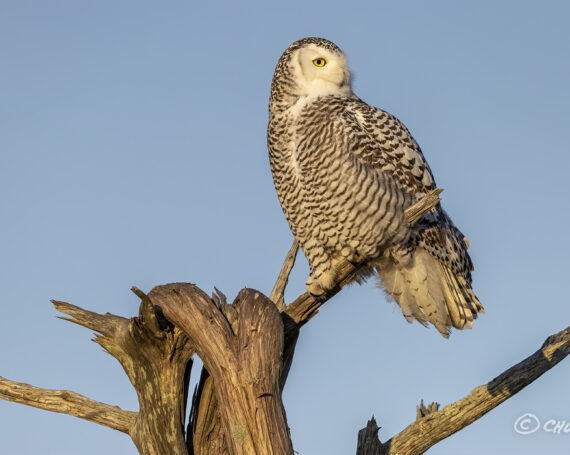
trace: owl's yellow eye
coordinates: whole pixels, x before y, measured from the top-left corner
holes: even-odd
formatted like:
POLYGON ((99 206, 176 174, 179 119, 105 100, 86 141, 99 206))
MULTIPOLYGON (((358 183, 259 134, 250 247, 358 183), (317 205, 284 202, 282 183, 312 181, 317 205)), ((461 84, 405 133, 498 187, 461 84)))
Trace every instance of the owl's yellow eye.
POLYGON ((322 67, 325 66, 326 62, 327 61, 323 58, 317 58, 312 61, 314 65, 318 67, 322 67))

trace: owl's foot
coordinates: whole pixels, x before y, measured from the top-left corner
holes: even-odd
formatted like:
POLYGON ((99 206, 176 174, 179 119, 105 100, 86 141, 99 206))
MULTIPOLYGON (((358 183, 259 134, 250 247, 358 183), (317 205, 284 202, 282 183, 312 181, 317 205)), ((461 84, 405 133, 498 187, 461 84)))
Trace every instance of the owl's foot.
POLYGON ((317 278, 310 276, 309 277, 306 283, 306 288, 309 293, 316 296, 320 296, 324 294, 336 286, 336 274, 332 271, 328 271, 323 273, 317 278))
POLYGON ((319 285, 317 281, 309 279, 306 284, 306 288, 307 292, 314 296, 320 296, 325 294, 325 290, 319 285))

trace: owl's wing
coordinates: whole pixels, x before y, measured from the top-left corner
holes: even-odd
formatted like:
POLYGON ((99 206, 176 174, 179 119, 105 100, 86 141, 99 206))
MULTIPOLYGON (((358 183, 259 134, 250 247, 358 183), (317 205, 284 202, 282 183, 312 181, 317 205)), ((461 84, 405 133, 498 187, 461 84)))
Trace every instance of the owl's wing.
POLYGON ((360 100, 354 100, 347 107, 344 113, 345 118, 362 142, 359 146, 352 148, 353 154, 362 162, 370 167, 380 169, 391 174, 397 182, 401 189, 419 200, 424 195, 436 187, 433 175, 427 163, 419 146, 403 123, 391 114, 382 110, 368 105, 360 100))
MULTIPOLYGON (((436 188, 434 177, 419 146, 403 123, 392 115, 380 109, 368 105, 360 100, 354 100, 347 107, 343 114, 355 137, 354 145, 351 150, 355 157, 365 165, 391 174, 401 190, 411 195, 415 203, 428 192, 436 188)), ((471 273, 473 266, 467 250, 466 239, 439 204, 434 210, 426 214, 414 227, 412 234, 412 242, 422 247, 455 272, 463 276, 467 283, 471 283, 471 273)))

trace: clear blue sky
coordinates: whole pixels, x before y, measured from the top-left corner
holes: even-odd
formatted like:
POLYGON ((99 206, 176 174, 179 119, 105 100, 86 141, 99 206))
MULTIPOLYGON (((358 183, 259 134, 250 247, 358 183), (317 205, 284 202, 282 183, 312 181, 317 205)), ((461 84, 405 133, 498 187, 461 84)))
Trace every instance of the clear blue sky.
MULTIPOLYGON (((215 284, 232 299, 243 285, 269 293, 292 239, 272 185, 265 140, 269 87, 276 61, 289 43, 306 36, 321 36, 336 42, 346 53, 355 78, 354 89, 361 98, 400 117, 419 141, 443 192, 444 206, 471 242, 475 288, 487 311, 469 332, 456 332, 446 341, 435 330, 407 324, 399 312, 372 283, 343 290, 302 331, 284 398, 295 449, 302 455, 355 453, 357 431, 375 414, 383 442, 412 422, 419 399, 449 404, 535 351, 547 336, 570 325, 568 277, 570 75, 570 10, 567 2, 491 1, 252 2, 50 1, 3 0, 0 4, 0 283, 0 376, 44 387, 68 389, 136 411, 136 395, 117 362, 90 341, 91 331, 59 320, 48 299, 62 299, 95 311, 130 316, 137 314, 138 299, 128 291, 133 284, 144 290, 169 282, 190 281, 210 293, 215 284)), ((543 419, 570 420, 570 360, 566 361, 472 426, 433 447, 429 454, 568 454, 570 436, 539 432, 524 437, 513 430, 514 420, 528 411, 543 419)), ((136 454, 128 436, 79 419, 0 401, 0 453, 8 455, 49 454, 136 454)), ((308 266, 303 258, 292 276, 289 300, 302 292, 308 266)))

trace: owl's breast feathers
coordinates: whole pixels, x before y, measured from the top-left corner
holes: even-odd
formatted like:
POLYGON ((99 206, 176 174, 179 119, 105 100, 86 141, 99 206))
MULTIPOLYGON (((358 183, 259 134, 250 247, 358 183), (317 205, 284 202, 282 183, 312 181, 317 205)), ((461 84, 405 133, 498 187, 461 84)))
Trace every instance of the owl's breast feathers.
POLYGON ((407 249, 419 244, 470 283, 472 266, 463 236, 439 205, 411 229, 403 221, 403 211, 435 187, 434 178, 419 146, 405 126, 393 115, 368 105, 355 96, 349 97, 331 95, 300 100, 288 109, 271 114, 268 136, 271 166, 277 191, 285 214, 294 233, 298 237, 306 233, 314 236, 316 231, 320 238, 331 246, 334 242, 356 244, 359 257, 372 258, 391 246, 407 249))

